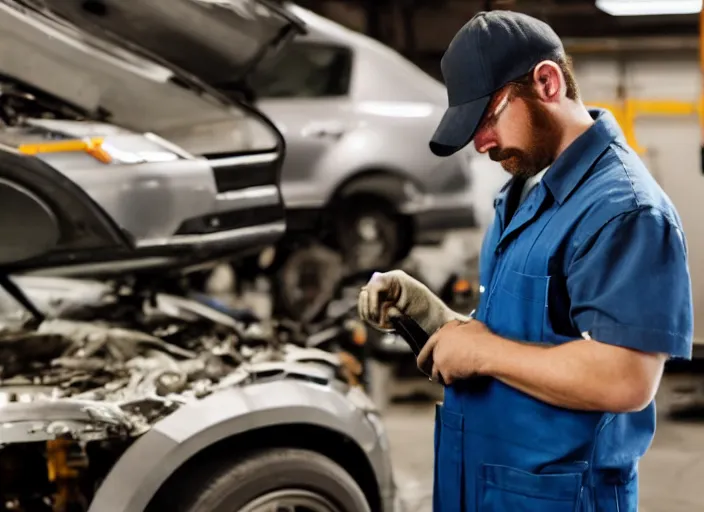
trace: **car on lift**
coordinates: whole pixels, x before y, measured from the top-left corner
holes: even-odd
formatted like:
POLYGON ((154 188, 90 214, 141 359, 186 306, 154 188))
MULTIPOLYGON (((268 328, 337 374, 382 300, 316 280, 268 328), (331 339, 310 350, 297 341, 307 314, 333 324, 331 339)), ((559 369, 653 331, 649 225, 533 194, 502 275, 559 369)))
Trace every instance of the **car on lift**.
POLYGON ((282 174, 282 192, 293 223, 298 227, 331 232, 333 245, 339 247, 348 264, 356 270, 390 266, 403 260, 415 245, 441 243, 448 231, 476 227, 471 190, 471 168, 474 160, 484 158, 469 148, 446 159, 431 154, 428 143, 447 107, 446 89, 442 84, 393 49, 368 36, 350 29, 292 3, 283 2, 287 10, 306 23, 306 33, 297 35, 275 58, 264 63, 248 79, 257 105, 277 124, 286 139, 287 155, 282 174))
MULTIPOLYGON (((11 298, 0 302, 0 501, 4 510, 67 511, 251 510, 305 508, 355 512, 393 510, 394 490, 387 440, 378 412, 363 392, 340 376, 341 366, 332 354, 296 346, 253 320, 238 320, 199 302, 165 292, 163 282, 222 256, 257 251, 277 240, 286 226, 279 184, 280 165, 286 151, 282 136, 266 117, 233 94, 226 97, 181 70, 177 63, 155 57, 129 39, 85 30, 51 9, 51 2, 19 1, 0 3, 0 35, 7 51, 1 52, 0 201, 4 205, 0 223, 0 283, 11 298), (189 150, 164 136, 212 127, 214 121, 225 135, 202 139, 214 152, 189 150), (251 215, 249 210, 267 207, 268 215, 251 215), (82 279, 49 276, 74 274, 82 279)), ((123 2, 123 6, 151 5, 178 19, 178 27, 208 19, 241 28, 240 67, 230 67, 230 76, 237 76, 296 20, 267 2, 237 2, 232 10, 219 3, 172 0, 165 2, 123 2)), ((80 2, 100 18, 100 2, 80 2)))

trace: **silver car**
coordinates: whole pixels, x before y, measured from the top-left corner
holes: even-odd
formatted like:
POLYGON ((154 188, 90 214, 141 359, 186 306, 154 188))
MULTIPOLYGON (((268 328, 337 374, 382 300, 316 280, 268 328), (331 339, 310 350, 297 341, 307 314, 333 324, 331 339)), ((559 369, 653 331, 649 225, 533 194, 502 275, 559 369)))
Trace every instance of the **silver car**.
POLYGON ((287 153, 282 175, 282 187, 285 203, 297 227, 331 228, 336 241, 350 261, 363 268, 384 266, 403 258, 414 244, 441 242, 447 231, 475 227, 475 218, 471 194, 471 168, 473 159, 480 158, 469 149, 449 158, 438 158, 429 151, 428 143, 447 105, 446 87, 392 49, 367 36, 346 28, 296 5, 286 4, 289 11, 306 24, 306 34, 298 35, 280 53, 277 59, 264 63, 250 80, 257 104, 276 124, 286 139, 287 153))
MULTIPOLYGON (((258 323, 245 324, 199 302, 166 293, 155 285, 161 278, 232 251, 245 252, 276 240, 281 231, 257 230, 271 223, 284 226, 276 166, 284 154, 278 131, 257 110, 213 92, 164 63, 129 49, 129 42, 91 36, 50 12, 26 8, 18 2, 0 3, 2 97, 0 141, 0 237, 0 284, 9 294, 0 301, 0 501, 7 510, 72 510, 96 512, 258 510, 307 508, 356 512, 392 509, 394 491, 388 447, 380 417, 366 395, 340 378, 340 362, 331 354, 289 344, 258 323), (273 186, 277 218, 250 217, 246 191, 273 186), (163 137, 163 133, 192 133, 216 120, 223 137, 206 137, 188 150, 163 137), (25 273, 72 273, 112 273, 109 283, 19 275, 25 273), (174 202, 170 190, 194 193, 196 213, 174 202), (173 229, 193 217, 219 220, 191 224, 186 233, 173 229), (213 164, 206 154, 218 160, 234 157, 233 166, 213 164), (215 149, 238 148, 239 154, 221 155, 215 149), (148 125, 159 127, 162 137, 142 129, 148 125), (245 158, 266 157, 265 163, 245 158)), ((247 28, 257 19, 275 32, 293 21, 256 3, 246 3, 247 28)), ((169 1, 172 14, 190 8, 212 13, 208 5, 187 0, 169 1)), ((80 2, 99 10, 98 2, 80 2)))

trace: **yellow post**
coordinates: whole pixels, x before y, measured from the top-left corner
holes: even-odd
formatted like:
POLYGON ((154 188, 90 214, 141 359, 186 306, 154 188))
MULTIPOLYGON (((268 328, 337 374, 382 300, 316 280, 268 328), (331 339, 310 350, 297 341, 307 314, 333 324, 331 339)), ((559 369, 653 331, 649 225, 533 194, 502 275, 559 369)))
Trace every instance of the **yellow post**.
POLYGON ((701 73, 699 89, 699 101, 697 107, 697 111, 699 115, 699 124, 701 136, 700 143, 700 167, 703 173, 704 171, 704 8, 699 13, 699 69, 701 73))
POLYGON ((700 117, 700 124, 702 132, 702 146, 704 149, 704 111, 702 110, 704 107, 704 9, 700 10, 699 23, 699 43, 700 65, 701 78, 702 82, 700 85, 700 95, 698 109, 700 117))

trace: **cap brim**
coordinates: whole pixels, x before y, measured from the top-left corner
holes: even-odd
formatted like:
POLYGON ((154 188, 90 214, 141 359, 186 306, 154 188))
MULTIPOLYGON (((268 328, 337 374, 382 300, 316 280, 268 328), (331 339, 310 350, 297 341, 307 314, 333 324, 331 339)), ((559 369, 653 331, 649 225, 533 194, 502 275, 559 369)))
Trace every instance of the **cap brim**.
POLYGON ((491 99, 491 94, 470 102, 448 108, 429 144, 432 152, 438 156, 450 156, 464 147, 471 142, 484 113, 491 99))

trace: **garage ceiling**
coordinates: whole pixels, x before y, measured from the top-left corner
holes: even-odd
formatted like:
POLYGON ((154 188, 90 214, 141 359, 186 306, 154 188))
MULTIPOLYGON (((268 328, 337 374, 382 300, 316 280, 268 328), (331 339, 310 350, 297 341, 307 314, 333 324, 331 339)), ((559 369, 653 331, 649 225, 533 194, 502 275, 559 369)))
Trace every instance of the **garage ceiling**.
POLYGON ((419 64, 437 62, 456 31, 478 11, 489 9, 509 9, 527 13, 547 21, 564 40, 571 53, 599 51, 648 51, 682 49, 696 51, 698 47, 699 15, 685 15, 617 17, 605 13, 597 8, 594 0, 298 0, 301 5, 348 26, 367 33, 400 51, 419 64))
POLYGON ((528 13, 542 19, 551 24, 562 37, 589 37, 640 36, 698 34, 698 15, 640 16, 611 16, 598 9, 594 0, 301 0, 300 4, 318 11, 325 10, 327 4, 342 4, 367 10, 385 12, 403 10, 411 10, 418 24, 427 16, 434 18, 442 18, 449 27, 459 26, 479 10, 505 8, 528 13))

